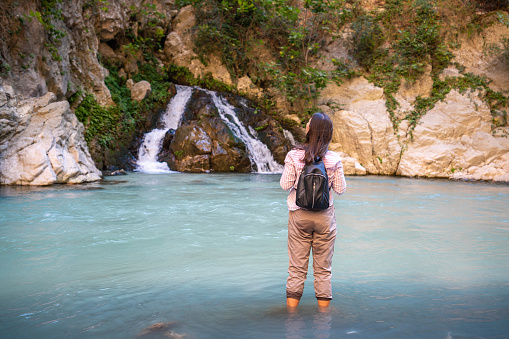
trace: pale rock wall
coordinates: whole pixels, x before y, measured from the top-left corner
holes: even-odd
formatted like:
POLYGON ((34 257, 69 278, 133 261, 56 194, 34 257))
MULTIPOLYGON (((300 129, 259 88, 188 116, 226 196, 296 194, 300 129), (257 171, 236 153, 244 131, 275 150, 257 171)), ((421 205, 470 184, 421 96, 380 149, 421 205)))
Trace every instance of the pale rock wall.
POLYGON ((346 82, 342 85, 330 84, 323 92, 319 103, 322 110, 330 115, 335 127, 332 142, 340 145, 335 149, 353 157, 371 174, 395 174, 398 165, 401 149, 385 106, 385 102, 382 89, 371 84, 365 78, 361 77, 346 82), (340 105, 340 109, 331 109, 326 104, 340 105))
POLYGON ((474 166, 489 166, 492 161, 509 151, 509 139, 494 137, 491 133, 491 114, 486 104, 479 100, 477 92, 461 94, 453 89, 447 96, 445 101, 437 103, 434 108, 425 115, 415 129, 413 142, 408 142, 408 148, 403 154, 397 174, 407 176, 449 177, 456 172, 469 169, 474 166))
POLYGON ((363 78, 356 78, 341 85, 330 85, 324 90, 320 108, 330 116, 334 124, 334 129, 331 149, 341 153, 345 164, 345 173, 358 175, 367 174, 376 174, 500 181, 509 181, 509 128, 499 128, 497 134, 492 131, 492 116, 488 106, 479 97, 479 91, 460 93, 453 89, 443 101, 438 102, 427 114, 423 116, 411 135, 406 133, 408 122, 403 121, 397 134, 395 134, 383 98, 381 89, 369 83, 363 78), (339 104, 341 109, 333 109, 329 107, 331 103, 339 104))
MULTIPOLYGON (((83 135, 84 129, 82 125, 71 111, 67 101, 56 102, 56 95, 50 92, 39 98, 34 98, 22 101, 17 104, 11 100, 0 100, 0 164, 0 183, 12 185, 49 185, 59 183, 80 183, 100 180, 101 174, 96 168, 91 158, 83 135)), ((0 89, 0 98, 6 97, 4 89, 0 89)))
POLYGON ((501 51, 497 52, 491 47, 497 46, 502 47, 501 41, 503 37, 509 37, 509 28, 498 22, 487 28, 481 33, 473 33, 473 36, 463 36, 461 43, 461 48, 453 52, 455 61, 465 66, 467 72, 477 75, 484 76, 490 80, 489 87, 494 90, 501 92, 505 95, 509 95, 509 63, 504 58, 501 51))

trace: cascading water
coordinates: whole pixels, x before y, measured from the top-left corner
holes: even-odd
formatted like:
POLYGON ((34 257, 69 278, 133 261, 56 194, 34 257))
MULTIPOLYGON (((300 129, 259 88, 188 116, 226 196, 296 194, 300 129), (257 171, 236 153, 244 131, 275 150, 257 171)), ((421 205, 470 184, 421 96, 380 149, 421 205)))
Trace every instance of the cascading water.
POLYGON ((238 137, 245 144, 248 151, 248 156, 251 162, 256 168, 258 173, 280 173, 283 171, 283 167, 275 161, 270 151, 266 145, 256 138, 256 132, 253 128, 249 126, 249 130, 243 125, 236 115, 234 107, 226 101, 223 97, 219 96, 216 92, 205 90, 203 90, 211 96, 221 118, 227 125, 236 137, 238 137))
POLYGON ((158 162, 158 155, 161 150, 163 140, 166 133, 169 129, 178 129, 182 115, 188 102, 191 97, 193 90, 200 90, 210 95, 218 111, 221 118, 227 125, 235 136, 241 140, 246 146, 249 158, 251 163, 258 173, 279 173, 283 171, 283 167, 275 161, 270 151, 267 146, 257 139, 257 132, 251 127, 246 128, 238 118, 235 112, 235 108, 231 105, 222 97, 215 92, 198 88, 183 86, 177 86, 177 95, 171 100, 163 117, 162 116, 164 129, 155 129, 145 135, 139 150, 139 158, 137 162, 137 171, 147 173, 172 173, 165 162, 158 162))
POLYGON ((290 131, 283 129, 283 133, 286 139, 289 140, 292 146, 296 145, 296 142, 293 135, 290 131))
POLYGON ((147 173, 167 173, 171 172, 166 162, 158 162, 158 155, 161 149, 162 143, 165 135, 168 130, 172 129, 177 130, 187 103, 192 95, 193 87, 182 86, 176 85, 177 93, 170 101, 167 107, 166 111, 162 117, 163 129, 155 129, 145 135, 142 144, 139 149, 139 157, 137 163, 137 171, 147 173))

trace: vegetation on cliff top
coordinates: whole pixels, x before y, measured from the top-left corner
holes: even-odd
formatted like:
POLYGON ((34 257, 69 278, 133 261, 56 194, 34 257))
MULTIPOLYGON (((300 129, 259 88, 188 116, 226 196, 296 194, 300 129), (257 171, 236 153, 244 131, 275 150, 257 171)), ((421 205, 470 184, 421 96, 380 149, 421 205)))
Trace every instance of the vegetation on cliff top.
MULTIPOLYGON (((320 92, 331 80, 339 83, 345 78, 361 74, 376 85, 383 88, 386 99, 386 106, 396 130, 401 120, 409 120, 411 132, 418 120, 453 88, 463 89, 466 81, 449 79, 441 82, 437 76, 451 63, 453 49, 458 48, 458 35, 481 29, 486 24, 480 11, 507 9, 508 1, 390 0, 367 7, 364 2, 353 0, 314 0, 296 1, 274 0, 177 0, 179 6, 191 5, 196 9, 197 21, 201 24, 196 27, 196 50, 204 63, 210 54, 219 54, 233 76, 240 77, 247 74, 261 88, 274 88, 292 104, 288 110, 299 112, 314 112, 313 102, 320 96, 320 92), (434 83, 431 96, 417 98, 413 110, 403 115, 396 113, 399 105, 394 96, 403 81, 411 83, 430 70, 434 83), (329 60, 334 67, 323 67, 318 64, 325 45, 336 39, 343 39, 353 58, 329 60), (260 49, 268 51, 272 60, 267 62, 260 57, 260 49)), ((489 93, 486 78, 468 82, 475 89, 480 82, 489 93)), ((493 94, 482 96, 492 108, 493 94)))

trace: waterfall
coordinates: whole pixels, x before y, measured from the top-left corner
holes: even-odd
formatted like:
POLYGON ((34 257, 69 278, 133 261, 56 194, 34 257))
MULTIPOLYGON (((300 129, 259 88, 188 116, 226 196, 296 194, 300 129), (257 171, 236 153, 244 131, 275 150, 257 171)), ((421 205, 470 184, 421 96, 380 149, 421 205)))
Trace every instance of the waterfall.
POLYGON ((187 103, 192 95, 193 87, 182 86, 176 85, 177 93, 170 101, 165 112, 161 118, 163 129, 155 129, 145 135, 139 150, 139 155, 137 163, 137 171, 147 173, 169 173, 171 172, 166 162, 158 162, 158 155, 161 149, 162 143, 165 135, 168 130, 172 129, 177 130, 187 103))
POLYGON ((165 113, 161 119, 164 128, 160 129, 155 129, 145 135, 139 150, 139 157, 137 163, 137 171, 147 173, 172 173, 166 162, 158 162, 158 155, 161 150, 162 144, 166 133, 170 128, 175 130, 179 127, 183 112, 192 94, 193 90, 201 90, 211 96, 221 118, 231 130, 234 135, 238 138, 246 145, 247 153, 253 167, 259 173, 282 173, 283 167, 275 161, 268 147, 257 138, 257 132, 249 125, 247 129, 238 118, 235 112, 235 108, 222 97, 215 92, 195 87, 177 86, 177 94, 171 100, 168 105, 165 113))
POLYGON ((291 145, 294 146, 296 145, 296 142, 293 135, 290 131, 283 129, 283 133, 286 139, 290 141, 291 145))
POLYGON ((216 92, 205 90, 203 90, 211 96, 221 118, 227 125, 236 137, 240 139, 246 146, 251 164, 255 166, 258 173, 280 173, 283 171, 283 167, 275 161, 268 147, 256 137, 257 133, 251 126, 247 129, 238 118, 235 112, 235 108, 230 104, 223 97, 219 96, 216 92))

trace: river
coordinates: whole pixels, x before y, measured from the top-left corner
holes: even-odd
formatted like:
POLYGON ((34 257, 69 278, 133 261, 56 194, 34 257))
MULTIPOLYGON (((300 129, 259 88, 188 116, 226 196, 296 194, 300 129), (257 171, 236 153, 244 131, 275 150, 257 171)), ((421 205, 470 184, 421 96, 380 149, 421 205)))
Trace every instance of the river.
POLYGON ((279 188, 279 174, 159 174, 131 173, 127 176, 109 177, 99 183, 42 187, 0 187, 0 333, 3 338, 125 338, 177 338, 181 335, 194 338, 509 338, 509 185, 386 177, 347 177, 348 188, 343 196, 334 198, 339 229, 333 265, 333 299, 329 313, 318 313, 310 273, 298 313, 288 314, 285 307, 287 213, 285 192, 279 188), (157 322, 167 323, 164 330, 148 333, 143 330, 157 322))

